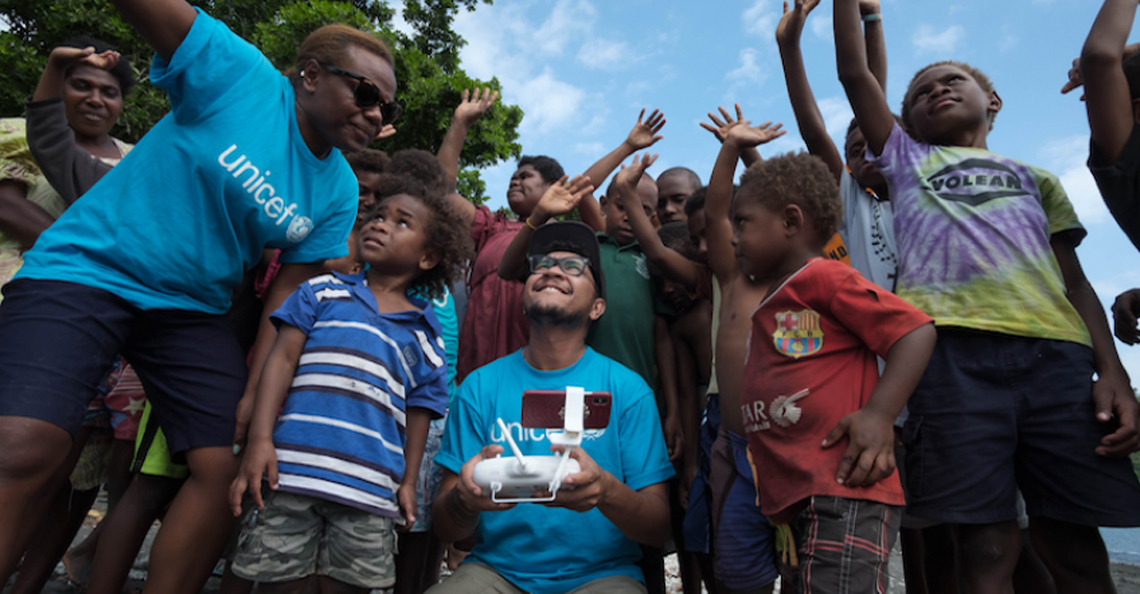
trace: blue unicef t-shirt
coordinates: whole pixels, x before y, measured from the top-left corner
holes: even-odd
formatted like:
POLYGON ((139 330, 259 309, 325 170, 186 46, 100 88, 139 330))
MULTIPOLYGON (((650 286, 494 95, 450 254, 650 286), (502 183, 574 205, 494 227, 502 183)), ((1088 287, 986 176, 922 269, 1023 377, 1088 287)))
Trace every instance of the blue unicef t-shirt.
POLYGON ((338 150, 319 160, 306 145, 297 126, 293 87, 257 49, 200 11, 188 34, 169 61, 156 56, 150 69, 151 82, 168 92, 172 110, 137 144, 136 148, 44 233, 26 256, 19 277, 77 282, 112 292, 140 309, 174 309, 223 314, 243 273, 260 259, 263 248, 282 248, 282 263, 306 263, 344 256, 358 201, 356 177, 338 150))
MULTIPOLYGON (((495 420, 502 417, 524 455, 551 455, 550 444, 544 429, 524 429, 520 426, 522 394, 527 389, 561 390, 574 385, 589 391, 608 391, 614 396, 609 424, 605 429, 586 431, 582 448, 604 469, 635 491, 665 481, 675 474, 666 450, 653 393, 640 375, 589 348, 573 366, 558 371, 539 371, 527 364, 520 350, 476 370, 463 381, 451 409, 437 463, 458 474, 463 464, 488 444, 499 444, 511 452, 495 420)), ((585 513, 533 504, 521 504, 506 511, 480 513, 476 544, 467 560, 486 564, 524 591, 540 594, 566 592, 597 579, 621 574, 644 582, 636 563, 641 557, 640 548, 597 509, 585 513)))

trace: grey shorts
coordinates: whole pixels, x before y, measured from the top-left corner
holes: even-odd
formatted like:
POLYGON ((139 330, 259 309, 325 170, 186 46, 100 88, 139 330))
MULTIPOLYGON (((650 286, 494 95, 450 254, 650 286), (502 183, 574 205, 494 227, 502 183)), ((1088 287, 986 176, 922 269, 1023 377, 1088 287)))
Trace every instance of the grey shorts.
POLYGON ((316 574, 329 577, 352 586, 368 588, 388 588, 395 583, 393 555, 395 551, 394 520, 337 503, 313 497, 272 490, 267 495, 264 508, 255 517, 253 508, 243 515, 237 551, 232 567, 234 574, 245 579, 272 583, 290 581, 316 574))

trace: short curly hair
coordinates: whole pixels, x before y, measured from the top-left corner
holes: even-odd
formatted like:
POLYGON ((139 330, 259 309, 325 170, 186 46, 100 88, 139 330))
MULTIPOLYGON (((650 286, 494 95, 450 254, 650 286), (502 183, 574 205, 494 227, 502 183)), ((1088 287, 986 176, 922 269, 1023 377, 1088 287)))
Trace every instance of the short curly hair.
POLYGON ((558 161, 550 157, 542 155, 536 156, 523 156, 519 161, 517 165, 517 169, 527 165, 532 166, 548 184, 556 182, 566 174, 558 161))
POLYGON ((801 152, 783 154, 754 164, 743 174, 735 201, 739 204, 750 201, 757 201, 772 211, 779 211, 791 203, 799 206, 807 219, 811 220, 821 242, 825 242, 837 232, 843 215, 843 205, 834 177, 823 160, 816 156, 801 152))
POLYGON ((425 245, 428 251, 440 259, 435 266, 415 277, 408 287, 409 291, 419 292, 433 299, 441 298, 450 284, 462 278, 469 262, 474 256, 473 244, 462 219, 444 196, 429 192, 423 183, 410 175, 385 174, 381 174, 381 189, 379 201, 364 220, 371 221, 387 198, 399 195, 406 195, 422 203, 432 213, 425 227, 425 245))
POLYGON ((676 251, 689 259, 694 259, 695 255, 689 234, 688 225, 685 221, 673 221, 664 225, 657 231, 660 239, 665 246, 676 251))
POLYGON ((384 171, 399 175, 410 175, 425 185, 429 193, 440 195, 447 195, 449 188, 447 175, 437 156, 427 151, 418 149, 405 149, 397 152, 392 155, 384 171))
MULTIPOLYGON (((912 92, 916 81, 924 73, 936 67, 943 66, 952 66, 962 70, 972 77, 985 92, 989 93, 995 90, 992 82, 986 74, 967 63, 953 60, 945 60, 930 64, 916 72, 909 83, 902 103, 901 122, 903 128, 914 136, 913 122, 910 116, 910 111, 913 105, 913 99, 912 92)), ((990 128, 992 131, 996 113, 990 119, 990 128)))
POLYGON ((691 195, 686 200, 684 207, 684 211, 687 217, 692 217, 695 212, 704 209, 707 195, 707 185, 699 188, 691 195))
POLYGON ((385 170, 390 158, 386 152, 379 150, 366 148, 357 152, 347 153, 345 156, 346 160, 355 173, 359 174, 361 172, 383 173, 385 170))

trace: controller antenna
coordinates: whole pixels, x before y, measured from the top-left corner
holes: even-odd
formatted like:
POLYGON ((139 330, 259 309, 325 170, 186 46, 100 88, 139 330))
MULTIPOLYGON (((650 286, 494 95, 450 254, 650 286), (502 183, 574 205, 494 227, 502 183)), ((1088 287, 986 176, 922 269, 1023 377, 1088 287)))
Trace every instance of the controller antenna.
POLYGON ((500 416, 497 421, 521 469, 527 469, 527 464, 526 460, 517 444, 513 439, 506 425, 500 416))

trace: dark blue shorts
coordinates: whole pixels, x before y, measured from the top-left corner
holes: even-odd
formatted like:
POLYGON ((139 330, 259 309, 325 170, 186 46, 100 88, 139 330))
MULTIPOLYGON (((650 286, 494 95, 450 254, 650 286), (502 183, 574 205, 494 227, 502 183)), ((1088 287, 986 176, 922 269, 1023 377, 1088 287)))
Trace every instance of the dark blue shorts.
POLYGON ((683 545, 685 551, 707 554, 711 552, 711 495, 709 484, 711 449, 719 430, 719 399, 717 394, 709 394, 705 414, 700 426, 699 437, 698 469, 689 493, 689 504, 683 522, 683 545))
POLYGON ((132 362, 174 455, 192 448, 230 445, 233 437, 236 407, 244 389, 247 371, 239 345, 225 316, 173 310, 140 310, 110 292, 74 283, 20 278, 3 287, 4 299, 0 308, 0 416, 30 417, 55 424, 75 435, 98 386, 119 354, 132 362))
POLYGON ((774 582, 779 575, 775 557, 773 526, 761 512, 751 466, 748 457, 748 440, 722 427, 712 449, 710 475, 714 537, 715 561, 717 577, 729 590, 746 591, 762 588, 774 582))
POLYGON ((938 341, 928 368, 908 404, 910 413, 901 435, 906 449, 907 512, 923 518, 946 523, 982 524, 1017 520, 1016 493, 1020 485, 1029 517, 1038 516, 1087 526, 1140 526, 1140 486, 1128 458, 1105 458, 1094 453, 1101 439, 1117 426, 1096 421, 1092 399, 1093 356, 1091 348, 1073 342, 1024 338, 943 328, 938 330, 938 341))

